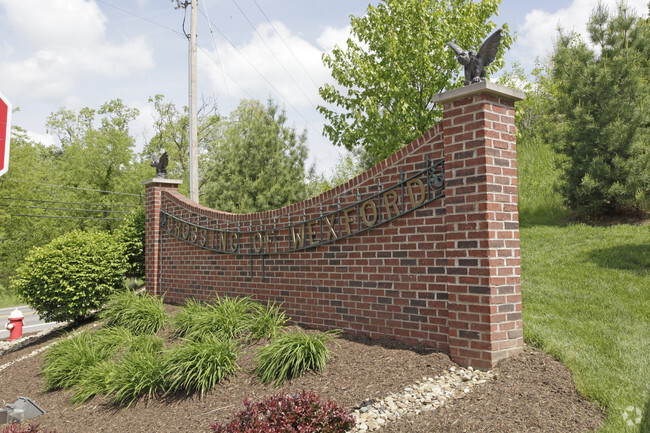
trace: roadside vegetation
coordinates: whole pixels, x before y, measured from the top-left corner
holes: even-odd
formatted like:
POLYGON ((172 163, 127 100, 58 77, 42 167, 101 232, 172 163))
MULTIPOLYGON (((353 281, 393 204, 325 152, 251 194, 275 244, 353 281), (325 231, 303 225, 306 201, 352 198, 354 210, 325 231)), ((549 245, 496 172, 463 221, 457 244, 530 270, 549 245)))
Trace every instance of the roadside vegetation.
POLYGON ((258 370, 261 381, 278 385, 288 378, 297 377, 308 370, 321 371, 330 357, 329 342, 334 334, 285 330, 287 318, 277 305, 264 306, 247 298, 221 297, 210 303, 189 302, 176 313, 174 317, 169 317, 160 298, 128 291, 114 294, 109 298, 106 308, 100 313, 101 327, 72 334, 46 351, 41 370, 47 390, 71 390, 71 403, 80 404, 101 395, 116 406, 128 407, 141 397, 152 398, 176 393, 204 395, 239 369, 237 361, 242 351, 259 350, 258 370), (268 353, 282 355, 268 357, 268 353))

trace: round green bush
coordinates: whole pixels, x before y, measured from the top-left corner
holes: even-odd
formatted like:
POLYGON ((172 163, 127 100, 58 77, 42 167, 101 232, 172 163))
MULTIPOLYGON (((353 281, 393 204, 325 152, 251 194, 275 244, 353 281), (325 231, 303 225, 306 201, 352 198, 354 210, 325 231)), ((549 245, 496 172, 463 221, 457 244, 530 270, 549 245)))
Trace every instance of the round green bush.
POLYGON ((46 246, 34 248, 28 255, 12 280, 12 286, 18 295, 37 311, 42 319, 50 321, 79 321, 101 306, 109 295, 123 287, 127 264, 121 244, 110 234, 103 232, 90 232, 72 231, 54 240, 46 246))

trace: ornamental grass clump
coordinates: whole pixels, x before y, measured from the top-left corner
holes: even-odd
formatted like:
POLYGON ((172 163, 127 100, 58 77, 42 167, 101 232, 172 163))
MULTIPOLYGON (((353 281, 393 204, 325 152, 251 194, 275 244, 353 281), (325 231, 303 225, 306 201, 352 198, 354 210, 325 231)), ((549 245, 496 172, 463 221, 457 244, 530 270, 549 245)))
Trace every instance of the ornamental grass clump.
POLYGON ((280 308, 280 306, 275 304, 270 304, 265 307, 259 304, 257 304, 254 311, 247 324, 248 340, 258 340, 264 338, 271 339, 277 337, 279 331, 285 327, 289 319, 280 308))
POLYGON ((163 297, 156 297, 145 292, 139 293, 128 290, 113 294, 108 298, 108 302, 100 313, 100 318, 106 322, 107 326, 117 326, 125 328, 136 334, 154 334, 164 326, 169 320, 167 315, 164 310, 163 297))
POLYGON ((235 298, 227 297, 218 297, 213 303, 201 303, 194 301, 188 301, 175 318, 174 322, 177 332, 180 336, 192 339, 201 337, 209 334, 222 339, 236 339, 246 334, 251 318, 255 313, 258 304, 249 298, 235 298))
POLYGON ((113 356, 119 349, 113 346, 97 344, 90 332, 84 331, 65 339, 49 348, 44 354, 41 372, 45 380, 45 390, 67 389, 76 385, 83 372, 92 366, 113 356))
POLYGON ((169 381, 168 392, 184 392, 189 395, 194 392, 199 392, 201 396, 216 387, 220 382, 239 368, 237 364, 238 350, 237 344, 231 340, 223 340, 211 335, 202 338, 190 339, 185 340, 171 349, 166 358, 165 373, 169 381))
POLYGON ((80 404, 92 399, 97 396, 108 392, 112 378, 115 373, 115 362, 109 359, 98 363, 87 368, 81 373, 79 378, 73 389, 73 393, 71 397, 70 402, 74 404, 80 404))
POLYGON ((227 424, 215 423, 209 426, 214 433, 280 433, 343 433, 349 431, 356 424, 353 416, 346 412, 343 407, 332 401, 323 402, 312 392, 303 391, 292 395, 275 395, 261 402, 254 403, 247 399, 244 401, 245 409, 234 415, 234 419, 227 424))
POLYGON ((286 380, 297 377, 307 370, 320 371, 324 369, 331 353, 326 345, 337 336, 338 331, 331 331, 308 334, 301 330, 293 333, 284 333, 277 337, 271 344, 260 349, 255 359, 257 366, 255 372, 264 384, 274 382, 276 387, 286 380))
POLYGON ((149 335, 141 335, 126 350, 117 363, 108 381, 108 387, 105 393, 108 397, 111 404, 128 407, 139 398, 145 395, 150 398, 158 394, 164 394, 168 386, 165 373, 163 352, 164 344, 160 337, 149 335))

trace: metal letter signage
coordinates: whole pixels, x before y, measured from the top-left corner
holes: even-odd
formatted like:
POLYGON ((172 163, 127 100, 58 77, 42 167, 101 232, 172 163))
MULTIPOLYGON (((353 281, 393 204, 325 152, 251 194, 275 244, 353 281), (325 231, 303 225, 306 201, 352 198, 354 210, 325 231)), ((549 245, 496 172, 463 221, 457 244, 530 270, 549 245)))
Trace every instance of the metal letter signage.
POLYGON ((444 196, 444 159, 432 162, 427 156, 425 169, 417 172, 406 178, 402 172, 400 182, 384 190, 379 182, 376 192, 368 197, 362 197, 358 191, 355 203, 342 207, 340 203, 335 210, 327 212, 320 211, 318 216, 308 220, 304 214, 301 221, 291 225, 291 217, 286 226, 278 226, 275 222, 270 226, 264 227, 261 223, 254 227, 252 221, 247 229, 219 228, 217 220, 210 224, 206 221, 200 222, 199 215, 189 215, 186 220, 182 215, 175 215, 165 210, 161 211, 160 228, 171 235, 195 246, 220 253, 250 256, 264 256, 305 250, 328 244, 366 231, 402 216, 444 196))
POLYGON ((0 93, 0 176, 7 172, 9 163, 9 155, 11 131, 11 123, 12 105, 6 97, 0 93))

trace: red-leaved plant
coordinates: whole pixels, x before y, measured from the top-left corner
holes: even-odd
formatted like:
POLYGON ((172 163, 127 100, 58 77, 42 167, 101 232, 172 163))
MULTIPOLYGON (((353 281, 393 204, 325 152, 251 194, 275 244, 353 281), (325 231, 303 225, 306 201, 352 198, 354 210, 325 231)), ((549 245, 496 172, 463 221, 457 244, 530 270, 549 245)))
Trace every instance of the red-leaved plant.
POLYGON ((245 409, 237 413, 232 421, 227 424, 215 423, 210 426, 214 433, 343 433, 349 431, 355 424, 354 418, 335 402, 329 401, 322 403, 312 391, 304 391, 291 395, 278 394, 255 404, 249 398, 244 401, 245 409))
MULTIPOLYGON (((44 430, 40 430, 39 425, 37 424, 31 424, 27 427, 16 424, 11 424, 3 428, 2 433, 49 433, 44 430)), ((51 433, 56 433, 56 430, 48 432, 51 433)))

